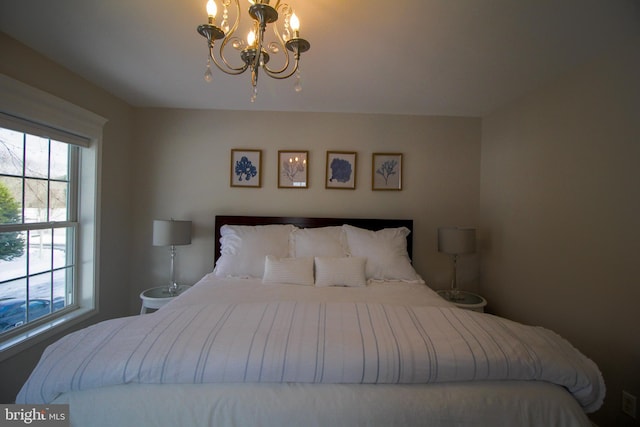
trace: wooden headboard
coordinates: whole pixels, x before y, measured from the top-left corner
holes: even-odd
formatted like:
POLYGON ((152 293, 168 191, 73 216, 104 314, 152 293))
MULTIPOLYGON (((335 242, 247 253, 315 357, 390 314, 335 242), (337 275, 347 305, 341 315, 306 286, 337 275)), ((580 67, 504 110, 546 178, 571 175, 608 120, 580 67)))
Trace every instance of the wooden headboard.
POLYGON ((215 216, 215 261, 219 258, 221 249, 220 240, 220 228, 224 225, 257 225, 280 224, 292 224, 301 228, 307 228, 331 226, 340 226, 344 224, 348 224, 357 227, 372 230, 379 230, 385 228, 407 227, 411 232, 407 237, 407 249, 410 260, 412 257, 412 250, 413 220, 407 219, 374 219, 352 218, 324 218, 302 217, 279 217, 257 216, 215 216))

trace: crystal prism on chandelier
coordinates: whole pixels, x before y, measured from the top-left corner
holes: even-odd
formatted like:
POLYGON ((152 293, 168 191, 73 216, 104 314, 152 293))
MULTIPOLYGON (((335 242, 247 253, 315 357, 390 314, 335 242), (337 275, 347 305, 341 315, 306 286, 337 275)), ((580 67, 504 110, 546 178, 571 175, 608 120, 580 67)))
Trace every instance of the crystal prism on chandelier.
POLYGON ((225 74, 240 75, 249 69, 251 77, 251 103, 257 98, 257 87, 259 71, 263 70, 267 76, 277 79, 285 79, 295 75, 295 91, 299 93, 302 89, 299 66, 301 55, 310 49, 310 42, 300 37, 300 22, 290 5, 277 0, 274 6, 270 6, 270 0, 249 0, 248 16, 252 19, 246 39, 240 38, 235 34, 242 20, 239 0, 222 0, 223 13, 219 23, 216 22, 217 6, 214 0, 208 0, 206 7, 208 16, 208 23, 197 26, 197 32, 207 39, 209 53, 204 78, 208 82, 213 81, 212 63, 225 74), (265 37, 267 24, 273 24, 273 36, 265 37), (239 54, 239 59, 224 56, 230 51, 239 54), (221 40, 217 49, 213 46, 217 40, 221 40), (230 20, 230 11, 233 18, 233 24, 230 20))

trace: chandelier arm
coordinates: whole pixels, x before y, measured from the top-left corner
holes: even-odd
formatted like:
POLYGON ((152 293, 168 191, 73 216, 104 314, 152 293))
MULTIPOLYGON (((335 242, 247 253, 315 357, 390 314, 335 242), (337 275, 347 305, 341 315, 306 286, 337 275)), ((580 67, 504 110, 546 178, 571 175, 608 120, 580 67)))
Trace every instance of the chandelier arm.
POLYGON ((225 37, 218 50, 219 56, 222 61, 221 65, 211 51, 210 55, 214 61, 217 67, 222 71, 228 74, 239 74, 245 71, 247 67, 246 64, 239 67, 235 67, 230 64, 226 58, 224 54, 224 49, 230 39, 225 37))
MULTIPOLYGON (((273 27, 274 33, 276 37, 277 42, 284 53, 285 61, 283 66, 278 70, 268 69, 266 66, 264 67, 267 72, 271 74, 280 74, 286 71, 289 66, 290 60, 288 49, 286 47, 286 43, 282 36, 281 31, 278 30, 278 22, 275 22, 273 27)), ((278 1, 275 7, 279 12, 281 8, 284 19, 282 20, 285 21, 288 19, 287 12, 288 10, 290 15, 290 9, 289 5, 284 3, 280 5, 280 0, 278 1)), ((291 37, 290 33, 288 37, 291 37)))
POLYGON ((209 46, 209 55, 218 69, 226 74, 233 75, 238 75, 243 73, 247 68, 247 64, 241 67, 237 68, 232 67, 227 64, 223 56, 222 59, 227 67, 223 67, 218 61, 213 52, 213 46, 209 46))
POLYGON ((220 45, 218 52, 224 66, 217 61, 215 57, 211 53, 211 55, 214 60, 214 62, 219 69, 227 74, 236 75, 243 73, 247 68, 246 64, 240 67, 235 67, 230 64, 226 58, 224 54, 225 49, 227 45, 232 38, 239 25, 240 17, 241 13, 240 9, 239 0, 234 0, 236 14, 235 18, 234 23, 228 32, 223 39, 220 45))
POLYGON ((289 67, 290 63, 289 54, 288 52, 285 52, 285 62, 284 66, 280 69, 273 70, 269 68, 266 64, 263 67, 265 70, 270 76, 277 75, 284 73, 289 67))
POLYGON ((272 78, 280 80, 286 79, 294 75, 298 69, 299 67, 299 60, 295 59, 294 65, 290 72, 285 75, 281 74, 286 70, 284 69, 278 72, 274 72, 270 70, 266 67, 263 67, 267 75, 272 78))

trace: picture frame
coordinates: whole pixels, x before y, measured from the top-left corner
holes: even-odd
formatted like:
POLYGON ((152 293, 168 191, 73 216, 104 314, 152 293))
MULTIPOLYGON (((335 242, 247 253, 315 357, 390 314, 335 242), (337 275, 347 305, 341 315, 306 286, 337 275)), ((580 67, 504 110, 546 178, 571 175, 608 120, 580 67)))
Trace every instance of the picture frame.
POLYGON ((403 161, 403 157, 402 153, 373 153, 372 158, 372 190, 393 191, 398 191, 402 190, 403 161))
POLYGON ((262 150, 256 149, 231 149, 230 176, 230 187, 256 188, 260 188, 262 184, 262 150))
POLYGON ((339 151, 326 151, 326 163, 325 188, 330 189, 350 189, 352 190, 356 188, 356 173, 357 153, 355 152, 339 151))
POLYGON ((308 169, 309 163, 308 161, 309 155, 308 151, 292 151, 278 150, 278 188, 308 188, 308 169))

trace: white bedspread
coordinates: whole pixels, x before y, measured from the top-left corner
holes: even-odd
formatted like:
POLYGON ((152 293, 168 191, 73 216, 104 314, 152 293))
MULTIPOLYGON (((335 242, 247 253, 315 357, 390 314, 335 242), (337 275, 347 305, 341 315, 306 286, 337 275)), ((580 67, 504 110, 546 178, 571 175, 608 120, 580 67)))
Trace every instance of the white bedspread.
POLYGON ((273 286, 230 280, 212 284, 206 280, 155 314, 110 320, 71 334, 49 347, 17 398, 17 403, 49 403, 64 392, 133 383, 151 384, 222 383, 280 383, 409 384, 472 381, 527 380, 545 381, 563 386, 573 395, 587 413, 601 406, 604 395, 604 385, 597 367, 562 338, 546 329, 526 326, 490 315, 457 309, 442 303, 435 307, 428 305, 433 293, 421 291, 423 297, 412 296, 419 285, 372 285, 371 298, 351 300, 356 288, 334 292, 329 289, 273 286), (246 286, 244 302, 233 301, 241 286, 246 286), (390 294, 406 294, 397 301, 389 300, 390 294), (239 287, 225 297, 225 289, 234 285, 239 287))

